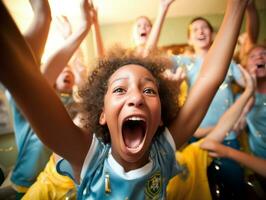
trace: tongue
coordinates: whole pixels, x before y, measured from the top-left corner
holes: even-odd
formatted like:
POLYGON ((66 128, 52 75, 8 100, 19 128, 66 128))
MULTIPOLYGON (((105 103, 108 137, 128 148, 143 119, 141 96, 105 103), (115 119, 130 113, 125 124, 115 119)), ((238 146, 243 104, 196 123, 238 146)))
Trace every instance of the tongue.
POLYGON ((123 133, 124 141, 127 147, 132 148, 137 148, 141 142, 142 140, 143 135, 142 132, 142 128, 138 126, 134 127, 128 128, 130 127, 128 127, 123 130, 123 133))

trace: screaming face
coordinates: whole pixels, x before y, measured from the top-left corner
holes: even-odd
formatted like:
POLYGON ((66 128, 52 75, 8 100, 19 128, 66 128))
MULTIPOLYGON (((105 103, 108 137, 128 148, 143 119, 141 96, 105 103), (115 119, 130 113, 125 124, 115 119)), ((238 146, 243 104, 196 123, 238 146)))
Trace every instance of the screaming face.
POLYGON ((204 20, 196 20, 190 25, 189 38, 189 43, 196 49, 209 49, 210 45, 211 47, 212 38, 212 34, 211 30, 208 25, 204 20))
POLYGON ((258 46, 251 50, 251 51, 248 56, 247 63, 247 70, 252 74, 256 75, 257 78, 266 78, 266 50, 264 47, 260 46, 258 46))
POLYGON ((133 34, 134 42, 136 46, 145 45, 145 43, 146 43, 150 33, 152 27, 151 22, 147 19, 149 18, 143 17, 139 17, 141 18, 138 18, 134 25, 133 34))
POLYGON ((71 93, 72 91, 72 89, 74 84, 75 78, 73 73, 69 67, 65 67, 61 73, 59 75, 56 81, 56 87, 59 92, 66 93, 71 93))
POLYGON ((108 87, 104 101, 104 108, 99 121, 101 125, 107 125, 110 133, 111 138, 112 154, 115 159, 123 166, 125 170, 129 170, 143 166, 148 162, 149 150, 152 139, 156 132, 161 122, 161 105, 158 90, 157 83, 155 79, 149 71, 140 65, 130 64, 131 65, 126 65, 118 69, 110 78, 108 82, 108 87))

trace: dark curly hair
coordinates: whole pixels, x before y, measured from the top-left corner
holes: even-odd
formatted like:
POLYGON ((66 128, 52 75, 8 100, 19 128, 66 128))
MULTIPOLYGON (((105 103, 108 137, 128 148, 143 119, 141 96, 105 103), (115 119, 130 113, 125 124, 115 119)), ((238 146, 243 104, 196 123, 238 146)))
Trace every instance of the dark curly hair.
MULTIPOLYGON (((96 66, 89 77, 87 82, 79 91, 79 95, 82 99, 83 109, 85 109, 87 113, 87 127, 95 133, 98 138, 102 139, 106 143, 111 143, 108 127, 100 125, 99 122, 100 114, 102 113, 102 109, 104 105, 104 97, 107 91, 108 87, 108 80, 111 75, 119 68, 126 65, 130 64, 134 64, 142 66, 148 70, 154 76, 157 81, 160 100, 161 101, 162 119, 163 123, 167 126, 176 115, 179 109, 178 102, 178 94, 179 88, 170 81, 164 78, 162 74, 166 68, 171 68, 172 64, 168 58, 157 53, 152 53, 145 58, 137 54, 133 51, 123 49, 119 47, 115 47, 104 57, 97 60, 96 66)), ((160 132, 165 127, 160 127, 156 132, 160 132)))

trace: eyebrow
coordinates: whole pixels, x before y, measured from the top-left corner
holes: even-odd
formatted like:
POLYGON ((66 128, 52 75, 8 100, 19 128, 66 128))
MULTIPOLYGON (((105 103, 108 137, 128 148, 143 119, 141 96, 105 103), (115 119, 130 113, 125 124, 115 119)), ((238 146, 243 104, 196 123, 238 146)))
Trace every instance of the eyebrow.
POLYGON ((144 77, 144 80, 148 82, 152 82, 157 85, 158 85, 157 81, 154 80, 154 79, 146 77, 144 77))
MULTIPOLYGON (((147 82, 152 82, 158 86, 157 80, 156 82, 154 79, 146 77, 144 77, 143 80, 147 82)), ((118 78, 109 83, 109 85, 111 85, 115 82, 122 80, 128 79, 128 77, 120 77, 122 78, 118 78)))
POLYGON ((122 78, 118 78, 109 83, 109 85, 111 85, 115 82, 122 80, 128 79, 128 77, 120 77, 122 78))

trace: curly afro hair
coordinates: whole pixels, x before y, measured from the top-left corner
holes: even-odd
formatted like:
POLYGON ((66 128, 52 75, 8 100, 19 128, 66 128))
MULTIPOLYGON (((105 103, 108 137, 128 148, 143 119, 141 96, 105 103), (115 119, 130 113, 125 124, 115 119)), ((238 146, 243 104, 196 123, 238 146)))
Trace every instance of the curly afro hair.
MULTIPOLYGON (((111 75, 119 68, 130 64, 134 64, 142 66, 148 70, 154 76, 158 84, 159 98, 160 96, 162 114, 161 118, 165 126, 169 124, 176 115, 179 109, 178 102, 178 96, 179 88, 175 85, 171 81, 166 79, 162 74, 167 68, 171 68, 172 63, 170 61, 166 56, 161 55, 157 53, 151 53, 148 57, 143 57, 130 50, 123 49, 119 47, 114 47, 111 51, 107 53, 105 57, 98 59, 95 67, 88 79, 87 83, 79 90, 79 95, 82 100, 83 108, 87 113, 87 118, 86 127, 94 133, 99 138, 105 143, 110 143, 111 141, 109 131, 107 125, 103 126, 99 124, 99 119, 103 109, 104 105, 104 97, 107 91, 108 87, 108 80, 111 75)), ((159 134, 164 127, 160 127, 157 131, 159 134)))

